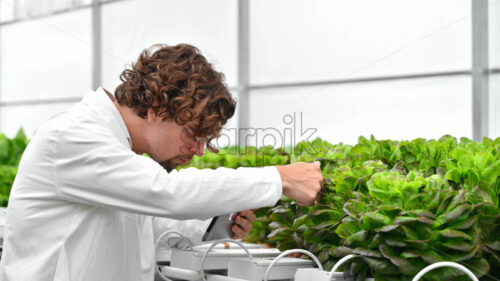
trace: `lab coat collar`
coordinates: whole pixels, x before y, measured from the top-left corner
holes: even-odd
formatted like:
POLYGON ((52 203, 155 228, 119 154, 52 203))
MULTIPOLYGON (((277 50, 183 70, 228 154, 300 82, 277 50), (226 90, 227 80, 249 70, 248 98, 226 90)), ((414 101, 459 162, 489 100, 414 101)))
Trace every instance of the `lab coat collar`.
POLYGON ((83 101, 88 104, 91 105, 104 120, 120 140, 122 142, 132 148, 132 143, 131 138, 125 123, 121 115, 116 107, 110 98, 102 87, 99 87, 95 92, 91 91, 84 97, 83 101))

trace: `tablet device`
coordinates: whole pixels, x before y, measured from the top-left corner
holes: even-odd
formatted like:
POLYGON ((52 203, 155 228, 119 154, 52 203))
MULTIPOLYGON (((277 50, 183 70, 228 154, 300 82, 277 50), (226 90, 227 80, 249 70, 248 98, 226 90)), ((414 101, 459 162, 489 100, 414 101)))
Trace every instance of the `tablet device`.
POLYGON ((231 228, 234 222, 231 220, 232 214, 228 214, 226 215, 218 216, 213 218, 205 233, 202 238, 202 241, 207 241, 231 238, 233 235, 231 228))

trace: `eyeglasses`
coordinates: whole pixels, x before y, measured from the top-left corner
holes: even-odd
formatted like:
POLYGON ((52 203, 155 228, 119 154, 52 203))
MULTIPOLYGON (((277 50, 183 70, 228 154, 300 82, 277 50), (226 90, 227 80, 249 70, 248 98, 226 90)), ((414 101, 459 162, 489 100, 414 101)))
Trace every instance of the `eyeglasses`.
POLYGON ((184 131, 186 135, 187 138, 195 142, 199 145, 199 144, 203 142, 206 144, 211 138, 210 136, 202 137, 195 136, 193 129, 192 129, 186 125, 185 127, 184 125, 184 131))

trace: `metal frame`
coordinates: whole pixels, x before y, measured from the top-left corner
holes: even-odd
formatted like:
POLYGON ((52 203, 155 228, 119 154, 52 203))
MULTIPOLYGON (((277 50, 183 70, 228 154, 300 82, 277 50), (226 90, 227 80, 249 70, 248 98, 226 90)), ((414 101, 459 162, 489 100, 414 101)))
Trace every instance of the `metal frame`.
POLYGON ((101 5, 101 0, 92 0, 92 65, 91 69, 92 73, 92 89, 96 89, 101 85, 102 75, 102 56, 101 52, 102 48, 102 28, 101 5))
POLYGON ((423 78, 443 77, 452 76, 466 76, 471 75, 471 70, 462 70, 460 71, 454 71, 440 72, 426 73, 406 75, 398 75, 382 76, 366 77, 345 79, 329 80, 309 82, 284 83, 272 84, 255 85, 248 87, 252 90, 268 89, 277 88, 293 87, 316 86, 357 83, 389 81, 400 80, 418 79, 423 78))
POLYGON ((16 106, 35 105, 46 104, 67 103, 72 103, 80 101, 83 97, 67 97, 63 98, 52 98, 48 99, 28 100, 17 100, 0 102, 0 107, 16 106))
POLYGON ((479 141, 484 137, 488 137, 489 125, 489 72, 488 63, 489 56, 488 39, 488 0, 471 0, 472 4, 472 116, 472 121, 473 139, 479 141))
MULTIPOLYGON (((250 123, 249 89, 250 83, 249 79, 250 75, 250 29, 249 0, 239 0, 238 3, 238 74, 238 102, 239 106, 238 125, 238 129, 248 128, 250 123)), ((239 133, 238 145, 244 144, 246 139, 245 134, 239 133)), ((240 130, 241 133, 244 130, 240 130)))

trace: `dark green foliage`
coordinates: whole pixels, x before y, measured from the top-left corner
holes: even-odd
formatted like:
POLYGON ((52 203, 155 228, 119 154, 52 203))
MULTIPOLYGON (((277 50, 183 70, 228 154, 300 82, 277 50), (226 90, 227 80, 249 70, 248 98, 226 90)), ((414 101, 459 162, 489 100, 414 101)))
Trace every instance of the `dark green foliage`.
MULTIPOLYGON (((369 276, 382 280, 410 280, 419 271, 429 264, 440 261, 456 261, 469 268, 482 280, 492 280, 499 275, 500 261, 500 138, 495 140, 485 139, 479 143, 463 138, 458 142, 454 137, 445 136, 438 140, 417 139, 412 141, 378 141, 373 138, 360 137, 355 146, 340 144, 333 145, 319 139, 310 143, 300 142, 288 159, 292 162, 312 162, 319 159, 326 184, 317 205, 305 208, 286 198, 282 199, 276 207, 259 210, 259 216, 249 237, 252 242, 270 242, 282 250, 293 248, 307 249, 316 255, 328 270, 341 258, 348 254, 356 254, 361 256, 345 266, 348 272, 355 275, 357 281, 369 276), (265 239, 263 233, 269 233, 265 239)), ((430 272, 423 280, 468 280, 464 274, 453 269, 443 268, 430 272)), ((275 155, 288 157, 281 149, 275 155)), ((273 161, 268 160, 260 163, 272 165, 273 161)), ((244 159, 249 156, 235 156, 236 159, 244 159)), ((243 166, 236 164, 230 167, 243 166)))

